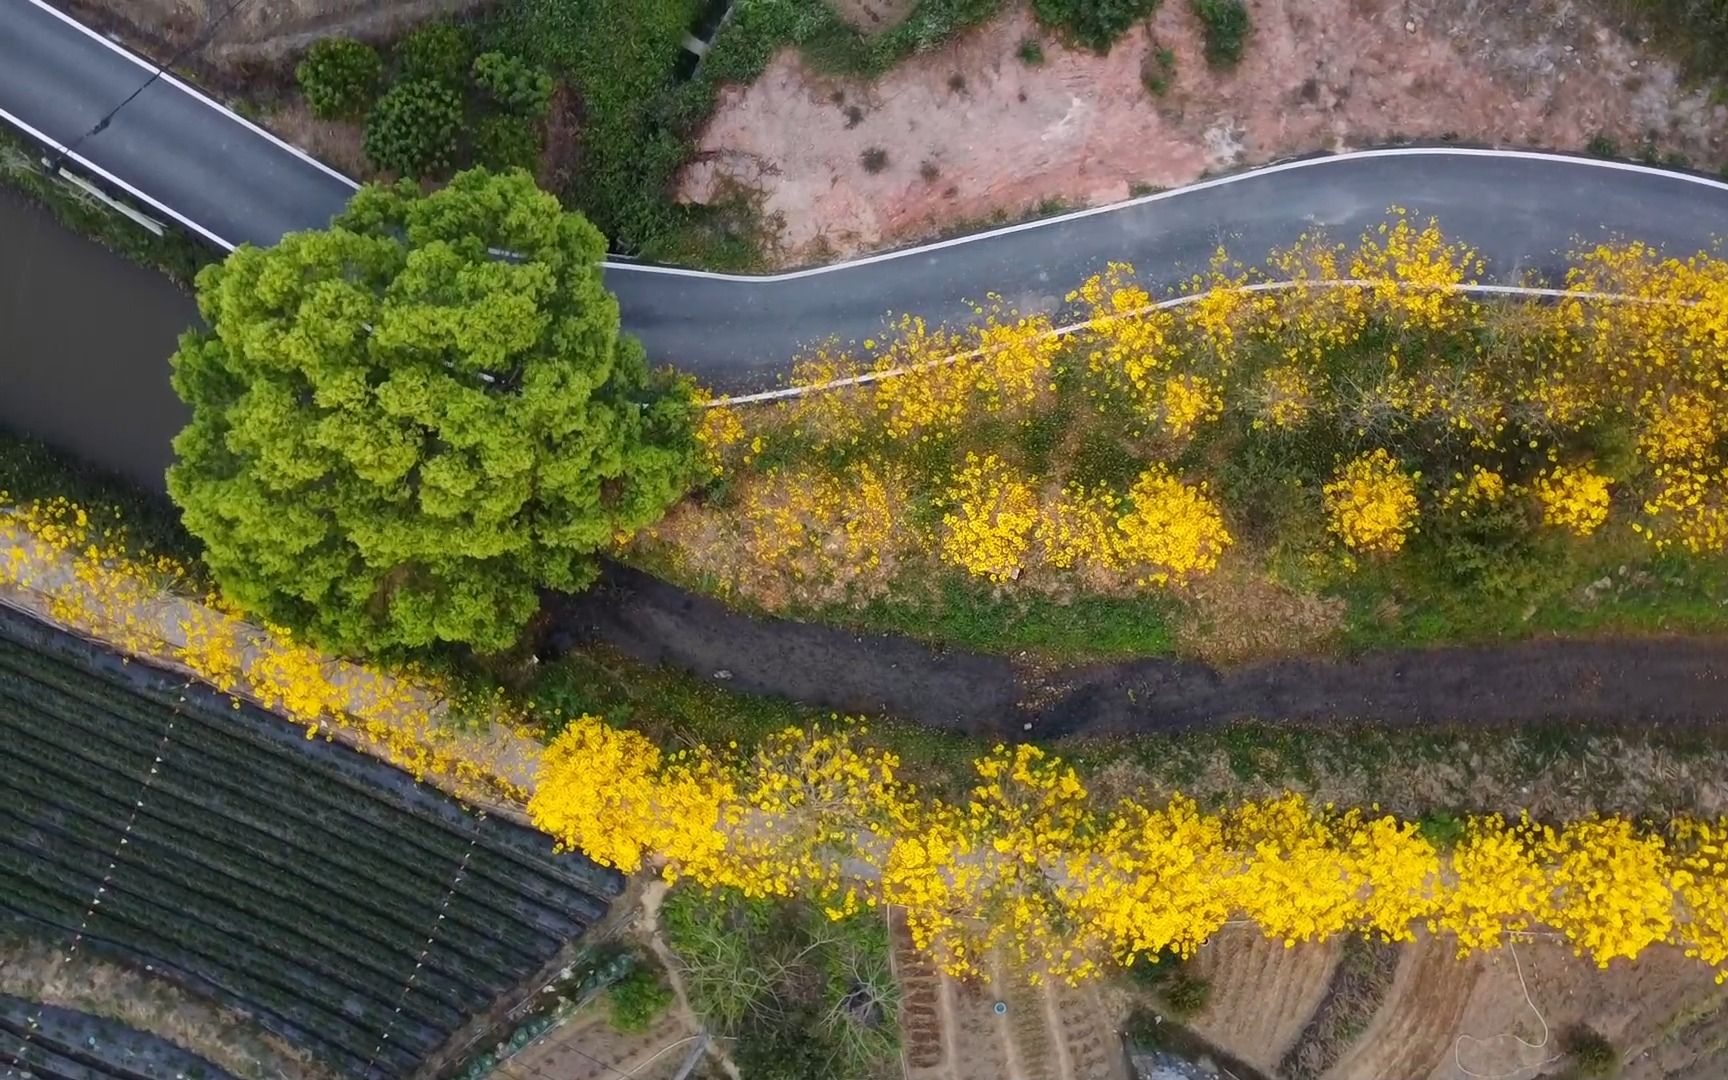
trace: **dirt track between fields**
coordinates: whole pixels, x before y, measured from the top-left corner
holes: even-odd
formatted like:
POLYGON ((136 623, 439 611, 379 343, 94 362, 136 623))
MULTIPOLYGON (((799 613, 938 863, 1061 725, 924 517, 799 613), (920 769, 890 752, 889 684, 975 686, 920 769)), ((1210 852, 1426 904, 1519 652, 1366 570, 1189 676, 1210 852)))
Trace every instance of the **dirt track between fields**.
POLYGON ((1389 651, 1342 659, 1286 659, 1219 669, 1194 661, 1154 658, 1033 673, 1004 656, 945 649, 904 637, 859 634, 838 628, 746 615, 628 568, 611 566, 595 590, 557 603, 554 648, 601 642, 644 662, 669 665, 744 692, 777 696, 844 713, 890 715, 936 727, 981 735, 1106 735, 1173 730, 1256 719, 1298 722, 1353 720, 1397 725, 1510 724, 1550 721, 1608 724, 1703 724, 1728 716, 1728 639, 1664 637, 1582 640, 1547 639, 1501 645, 1389 651))

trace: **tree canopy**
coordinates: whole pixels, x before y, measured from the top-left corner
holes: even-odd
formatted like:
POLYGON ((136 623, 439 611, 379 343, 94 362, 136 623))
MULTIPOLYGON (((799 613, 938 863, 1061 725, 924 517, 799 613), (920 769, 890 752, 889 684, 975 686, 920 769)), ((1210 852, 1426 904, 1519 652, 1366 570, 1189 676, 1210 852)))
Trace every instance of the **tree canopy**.
POLYGON ((209 329, 185 333, 173 360, 173 385, 193 414, 177 439, 167 485, 225 595, 248 610, 340 649, 366 652, 458 641, 487 651, 508 648, 537 609, 539 589, 574 590, 592 582, 595 552, 657 519, 688 483, 693 450, 690 395, 682 384, 650 378, 641 344, 620 333, 618 306, 601 281, 602 236, 518 171, 496 175, 475 169, 427 197, 410 184, 364 187, 328 230, 289 235, 273 249, 242 248, 198 276, 198 304, 209 329))

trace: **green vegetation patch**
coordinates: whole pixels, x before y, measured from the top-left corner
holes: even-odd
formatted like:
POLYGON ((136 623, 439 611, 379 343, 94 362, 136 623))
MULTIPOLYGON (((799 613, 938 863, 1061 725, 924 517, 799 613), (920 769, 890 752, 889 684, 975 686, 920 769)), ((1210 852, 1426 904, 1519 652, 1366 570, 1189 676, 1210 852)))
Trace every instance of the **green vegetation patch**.
POLYGON ((899 988, 892 973, 887 926, 880 913, 872 910, 837 922, 810 904, 751 900, 732 890, 705 891, 685 885, 668 895, 659 918, 663 933, 681 965, 681 976, 692 1005, 714 1031, 739 1039, 733 1055, 743 1073, 754 1080, 860 1080, 886 1074, 898 1061, 899 988))

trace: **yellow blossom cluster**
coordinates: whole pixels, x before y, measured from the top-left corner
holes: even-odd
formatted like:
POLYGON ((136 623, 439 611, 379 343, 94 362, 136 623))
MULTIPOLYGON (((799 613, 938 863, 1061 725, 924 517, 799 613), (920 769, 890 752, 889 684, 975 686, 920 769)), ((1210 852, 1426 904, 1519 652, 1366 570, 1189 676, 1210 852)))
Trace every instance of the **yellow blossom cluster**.
POLYGON ((1385 449, 1377 449, 1347 463, 1323 489, 1330 528, 1350 550, 1365 553, 1391 553, 1401 549, 1415 524, 1418 511, 1416 492, 1417 475, 1404 470, 1385 449))
POLYGON ((1587 536, 1600 527, 1608 516, 1610 500, 1609 492, 1610 480, 1607 476, 1592 471, 1588 465, 1560 465, 1549 468, 1535 479, 1534 489, 1542 508, 1544 524, 1563 528, 1576 535, 1587 536))
MULTIPOLYGON (((1250 269, 1221 252, 1172 296, 1154 296, 1127 263, 1113 263, 1072 290, 1060 334, 1044 316, 1023 317, 992 296, 970 329, 934 328, 915 318, 898 319, 854 356, 831 344, 801 360, 793 381, 813 391, 764 405, 716 408, 699 433, 712 465, 734 475, 697 509, 639 542, 667 550, 666 562, 770 604, 797 595, 820 602, 892 588, 851 573, 838 531, 858 532, 864 519, 799 507, 835 497, 816 477, 825 473, 848 498, 856 485, 847 471, 865 460, 892 477, 895 529, 876 528, 874 573, 952 566, 997 584, 1071 597, 1076 589, 1117 594, 1162 580, 1130 565, 1119 540, 1134 478, 1159 466, 1227 492, 1245 489, 1223 479, 1250 454, 1272 465, 1293 497, 1278 514, 1330 512, 1333 532, 1351 553, 1399 552, 1424 513, 1473 518, 1496 506, 1504 525, 1533 528, 1539 520, 1584 538, 1622 524, 1658 548, 1704 556, 1728 549, 1728 262, 1707 254, 1676 260, 1635 242, 1578 251, 1560 297, 1471 296, 1483 261, 1430 220, 1397 208, 1349 246, 1310 232, 1250 269), (1377 447, 1404 468, 1376 470, 1372 454, 1334 476, 1323 463, 1353 458, 1377 447), (994 491, 979 490, 975 463, 989 460, 994 491)), ((1260 520, 1266 507, 1224 504, 1226 520, 1260 520)))
POLYGON ((1454 472, 1452 485, 1445 489, 1440 500, 1440 509, 1454 512, 1466 520, 1501 502, 1511 494, 1516 494, 1517 489, 1508 485, 1504 477, 1500 472, 1475 464, 1467 475, 1461 472, 1454 472))
POLYGON ((947 492, 946 501, 950 508, 944 515, 940 549, 943 560, 999 584, 1018 577, 1024 566, 1038 520, 1038 504, 1030 485, 994 455, 982 456, 968 454, 947 492))
POLYGON ((1394 313, 1407 326, 1428 329, 1444 329, 1458 324, 1474 315, 1474 304, 1454 287, 1475 279, 1483 270, 1483 262, 1471 248, 1447 240, 1436 221, 1431 219, 1419 229, 1407 210, 1394 206, 1387 220, 1365 236, 1350 265, 1351 277, 1368 282, 1375 302, 1384 310, 1394 313))
POLYGON ((1208 495, 1204 487, 1185 484, 1160 465, 1143 473, 1136 481, 1128 497, 1132 508, 1117 524, 1116 550, 1120 563, 1137 569, 1137 583, 1163 585, 1212 571, 1232 541, 1218 504, 1208 495))
POLYGON ((646 740, 583 716, 554 742, 529 809, 537 825, 628 872, 657 857, 666 873, 768 896, 806 896, 837 918, 884 903, 904 908, 914 941, 956 976, 975 973, 993 950, 1042 975, 1074 980, 1166 950, 1188 956, 1230 920, 1249 919, 1268 935, 1292 944, 1353 932, 1402 941, 1419 926, 1454 937, 1461 953, 1497 947, 1511 934, 1545 926, 1602 966, 1666 942, 1728 973, 1728 821, 1680 820, 1658 830, 1607 817, 1554 825, 1489 816, 1468 819, 1458 842, 1442 847, 1412 823, 1370 810, 1323 808, 1294 795, 1251 801, 1210 814, 1179 795, 1162 804, 1095 798, 1070 765, 1032 745, 999 746, 974 762, 975 786, 957 801, 931 797, 900 778, 894 756, 860 745, 858 729, 787 729, 753 751, 697 749, 665 763, 646 740))
POLYGON ((217 596, 203 594, 189 568, 168 556, 137 556, 122 539, 117 513, 96 514, 63 498, 15 505, 0 491, 0 591, 54 621, 127 654, 177 666, 224 693, 249 698, 303 726, 308 736, 339 736, 461 796, 481 802, 519 801, 526 796, 525 779, 518 766, 523 748, 534 744, 526 720, 501 707, 487 710, 495 722, 489 737, 465 736, 443 718, 441 709, 454 692, 430 675, 388 673, 328 658, 277 627, 251 625, 217 596))

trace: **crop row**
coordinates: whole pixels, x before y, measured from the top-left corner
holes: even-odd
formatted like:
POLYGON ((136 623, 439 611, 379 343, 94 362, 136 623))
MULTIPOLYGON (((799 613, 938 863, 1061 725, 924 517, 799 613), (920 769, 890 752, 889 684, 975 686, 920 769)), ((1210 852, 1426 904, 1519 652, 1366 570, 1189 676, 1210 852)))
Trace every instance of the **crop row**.
POLYGON ((281 719, 143 665, 129 665, 85 642, 0 612, 0 737, 11 750, 0 772, 0 923, 15 921, 134 963, 147 963, 192 991, 243 1011, 347 1075, 373 1080, 409 1074, 471 1016, 483 1012, 601 914, 622 879, 582 858, 554 855, 549 839, 495 818, 474 815, 443 794, 340 744, 312 738, 281 719))
POLYGON ((107 859, 98 853, 20 846, 10 837, 0 835, 0 864, 77 904, 87 905, 91 925, 99 926, 110 920, 119 920, 154 934, 165 944, 314 1004, 328 1016, 327 1028, 352 1034, 356 1045, 369 1046, 390 1031, 392 1040, 427 1049, 437 1042, 437 1033, 424 1025, 401 1022, 393 1027, 388 1005, 351 992, 307 966, 282 962, 281 952, 267 948, 261 937, 238 928, 231 920, 214 917, 210 908, 171 894, 154 879, 149 888, 163 898, 150 897, 118 875, 109 876, 98 895, 107 859))
MULTIPOLYGON (((305 851, 332 846, 330 823, 308 813, 293 787, 257 787, 236 781, 233 769, 201 759, 197 747, 173 747, 165 754, 153 784, 185 799, 204 812, 273 833, 282 841, 305 851)), ((66 753, 141 783, 148 772, 160 738, 152 738, 147 730, 111 720, 46 694, 27 700, 5 670, 0 670, 0 700, 11 699, 27 709, 31 705, 54 721, 43 725, 17 720, 14 725, 57 745, 66 753)), ((523 902, 489 883, 467 881, 449 909, 452 916, 496 947, 506 945, 522 958, 541 957, 556 949, 556 940, 578 928, 567 920, 544 931, 512 925, 511 915, 523 902)), ((427 859, 411 862, 392 850, 389 837, 340 831, 341 848, 363 878, 393 880, 409 900, 408 910, 425 910, 425 895, 442 895, 461 856, 434 863, 427 859)))
POLYGON ((199 936, 197 929, 158 910, 139 912, 122 905, 102 904, 86 922, 83 917, 99 883, 0 842, 0 905, 68 934, 78 930, 158 966, 165 965, 186 973, 253 1013, 268 1013, 287 1022, 280 1033, 321 1050, 320 1056, 352 1073, 363 1074, 378 1048, 376 1062, 392 1073, 411 1071, 418 1058, 404 1039, 380 1040, 388 1018, 374 1013, 367 1025, 327 1006, 311 988, 274 979, 236 955, 230 945, 199 936))
MULTIPOLYGON (((179 1075, 202 1077, 227 1077, 207 1062, 151 1036, 82 1014, 46 1006, 0 994, 0 1046, 21 1050, 27 1047, 45 1059, 50 1057, 77 1067, 83 1076, 122 1080, 157 1080, 169 1068, 179 1075), (135 1062, 147 1071, 141 1071, 130 1064, 135 1062), (125 1063, 114 1059, 124 1055, 125 1063)), ((70 1070, 61 1067, 57 1075, 70 1075, 70 1070)))
MULTIPOLYGON (((128 845, 148 849, 154 857, 166 848, 173 860, 194 862, 197 873, 226 895, 241 891, 264 917, 306 928, 353 952, 357 962, 370 963, 370 953, 399 953, 417 949, 425 942, 425 919, 418 926, 388 910, 364 906, 350 899, 365 892, 344 891, 343 884, 305 875, 312 856, 290 852, 281 863, 260 847, 239 846, 232 837, 224 840, 201 819, 175 820, 160 791, 153 791, 143 807, 130 808, 116 797, 86 788, 77 778, 54 772, 40 761, 15 763, 7 774, 0 774, 0 789, 11 788, 23 806, 36 801, 48 812, 70 814, 109 825, 137 809, 128 845)), ((469 984, 477 983, 495 991, 507 982, 512 969, 467 957, 456 949, 441 949, 423 977, 435 994, 455 1005, 478 1006, 483 996, 469 984), (447 996, 467 992, 460 1000, 447 996)), ((241 843, 256 844, 256 838, 240 837, 241 843)))
MULTIPOLYGON (((304 729, 264 710, 242 704, 197 682, 187 685, 177 677, 145 665, 129 664, 80 640, 16 617, 0 619, 0 656, 11 653, 11 661, 30 676, 103 703, 114 697, 115 690, 150 703, 154 716, 178 708, 218 745, 233 745, 247 763, 261 756, 303 768, 309 759, 317 766, 309 780, 344 796, 333 801, 370 803, 381 799, 413 818, 417 838, 433 844, 439 833, 453 834, 464 849, 474 832, 472 816, 459 803, 392 766, 337 744, 305 740, 304 729)), ((492 820, 480 832, 481 847, 501 861, 500 870, 549 879, 568 891, 585 893, 603 900, 621 892, 621 877, 574 853, 551 854, 543 834, 504 821, 492 820)))
MULTIPOLYGON (((411 971, 415 952, 394 954, 399 970, 393 974, 377 971, 374 960, 362 961, 320 926, 316 934, 259 914, 244 890, 219 890, 211 887, 218 879, 189 876, 172 854, 129 833, 126 844, 117 846, 115 828, 37 804, 29 814, 0 808, 0 827, 15 821, 25 848, 35 846, 62 865, 82 869, 93 867, 98 876, 111 853, 114 867, 109 891, 141 897, 198 921, 206 928, 252 947, 277 968, 298 967, 343 995, 361 996, 386 1007, 394 1006, 411 971)), ((429 994, 414 994, 403 1003, 405 1013, 424 1024, 447 1032, 462 1024, 462 1013, 429 994)), ((380 950, 359 946, 376 957, 380 950)))
MULTIPOLYGON (((198 754, 264 788, 279 784, 324 803, 342 819, 338 828, 387 837, 391 851, 402 851, 409 864, 459 861, 477 838, 475 856, 469 864, 477 876, 512 896, 531 895, 547 908, 573 911, 584 923, 598 916, 604 905, 581 893, 582 885, 556 869, 547 847, 540 847, 538 864, 526 864, 515 852, 499 850, 493 841, 500 836, 515 837, 520 831, 502 822, 478 829, 474 819, 441 795, 416 788, 409 809, 395 804, 381 787, 361 788, 320 768, 307 768, 306 754, 316 749, 331 750, 350 758, 358 756, 344 748, 310 744, 302 737, 286 745, 262 737, 238 718, 240 711, 225 706, 209 716, 203 694, 189 690, 184 704, 175 693, 172 706, 178 713, 173 740, 194 745, 198 754)), ((50 687, 101 712, 119 714, 126 730, 159 737, 165 712, 162 704, 129 693, 130 701, 116 701, 115 688, 62 665, 13 650, 0 649, 0 664, 38 685, 50 687)))
MULTIPOLYGON (((113 769, 101 761, 92 762, 39 739, 32 730, 12 728, 8 733, 14 745, 30 754, 30 766, 66 798, 74 799, 94 814, 127 815, 134 810, 147 835, 168 835, 176 842, 211 850, 213 858, 237 872, 251 870, 251 888, 274 893, 292 893, 302 905, 302 920, 341 917, 386 940, 406 940, 414 949, 423 943, 445 886, 386 891, 360 867, 340 867, 349 854, 339 845, 296 846, 265 830, 241 827, 170 790, 171 779, 159 775, 146 800, 94 792, 80 777, 109 778, 113 769)), ((481 931, 447 919, 438 925, 439 950, 433 967, 495 994, 525 967, 537 964, 542 956, 517 954, 481 931)), ((10 727, 6 716, 0 714, 0 730, 10 727)))

